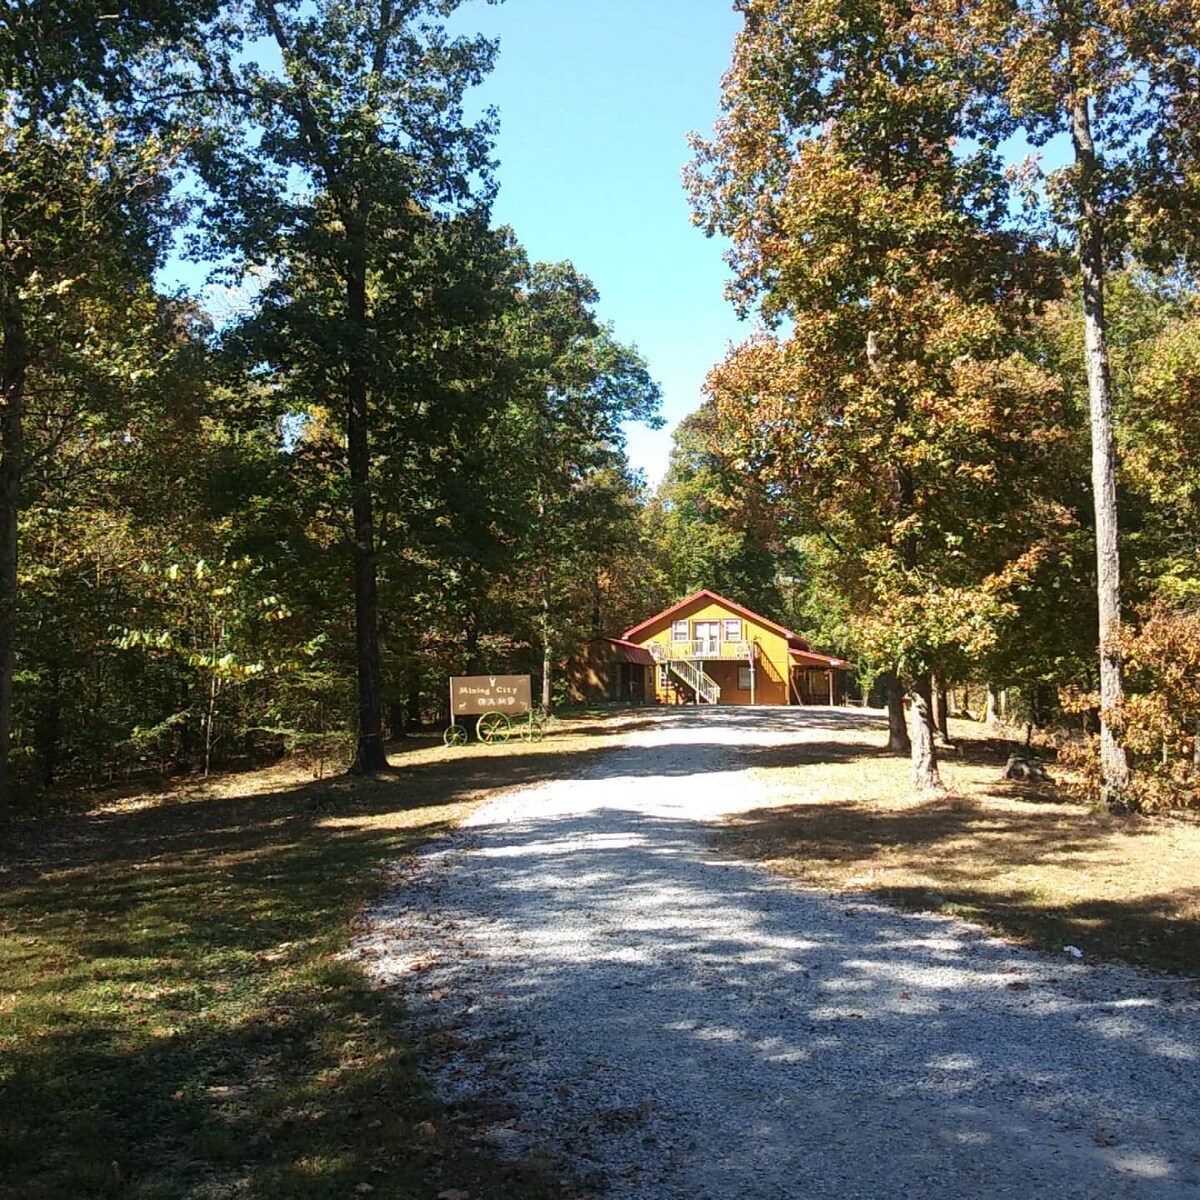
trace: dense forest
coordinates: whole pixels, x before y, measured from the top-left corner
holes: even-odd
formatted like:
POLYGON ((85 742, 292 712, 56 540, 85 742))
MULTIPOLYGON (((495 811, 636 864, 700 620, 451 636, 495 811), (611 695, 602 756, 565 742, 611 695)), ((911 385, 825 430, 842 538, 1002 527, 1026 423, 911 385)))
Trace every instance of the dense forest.
POLYGON ((729 244, 730 298, 759 328, 712 369, 703 406, 680 426, 666 479, 650 493, 625 458, 624 426, 661 421, 652 365, 598 317, 596 289, 571 263, 536 263, 493 218, 495 120, 468 120, 466 95, 493 65, 494 43, 445 31, 451 0, 216 0, 43 3, 11 5, 0 26, 6 86, 0 166, 0 792, 7 800, 61 780, 95 783, 137 771, 203 771, 313 746, 369 771, 385 765, 384 742, 441 716, 448 675, 480 669, 531 672, 554 702, 561 665, 578 646, 698 587, 711 587, 786 622, 851 660, 888 697, 892 748, 913 755, 918 785, 937 788, 937 697, 965 685, 1007 696, 1012 720, 1067 731, 1082 774, 1111 806, 1149 808, 1200 803, 1200 141, 1200 9, 1194 0, 1035 4, 1020 0, 747 0, 715 132, 695 139, 686 179, 697 225, 729 244), (172 254, 212 266, 208 306, 158 284, 172 254))

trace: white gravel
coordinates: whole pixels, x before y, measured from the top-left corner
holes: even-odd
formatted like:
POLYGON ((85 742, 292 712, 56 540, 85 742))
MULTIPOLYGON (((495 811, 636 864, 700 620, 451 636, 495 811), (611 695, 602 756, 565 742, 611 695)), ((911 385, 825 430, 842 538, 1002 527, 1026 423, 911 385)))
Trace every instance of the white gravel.
POLYGON ((847 711, 666 712, 576 778, 506 795, 479 811, 464 829, 403 865, 403 883, 374 913, 358 949, 382 981, 402 987, 417 1030, 435 1050, 435 1083, 448 1102, 491 1116, 487 1139, 514 1157, 546 1157, 601 1194, 630 1200, 764 1200, 787 1197, 958 1200, 969 1197, 1200 1198, 1200 988, 1188 981, 1016 949, 959 922, 901 913, 854 897, 803 890, 709 847, 710 822, 763 800, 727 748, 821 739, 824 729, 873 719, 847 711))

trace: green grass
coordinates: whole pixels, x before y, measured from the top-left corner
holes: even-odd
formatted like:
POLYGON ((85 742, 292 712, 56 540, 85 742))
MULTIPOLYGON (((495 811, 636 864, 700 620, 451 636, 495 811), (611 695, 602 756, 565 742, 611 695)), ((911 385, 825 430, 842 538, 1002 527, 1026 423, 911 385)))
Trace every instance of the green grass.
POLYGON ((451 1190, 480 1198, 562 1196, 555 1180, 491 1161, 472 1150, 470 1120, 442 1110, 424 1086, 396 998, 370 988, 359 966, 342 960, 357 913, 381 888, 381 866, 453 826, 487 789, 554 775, 598 750, 600 738, 567 735, 539 746, 415 752, 401 769, 375 780, 302 781, 285 773, 234 780, 174 797, 146 797, 84 812, 61 810, 0 828, 0 1197, 25 1200, 80 1200, 88 1197, 173 1198, 432 1198, 451 1190))

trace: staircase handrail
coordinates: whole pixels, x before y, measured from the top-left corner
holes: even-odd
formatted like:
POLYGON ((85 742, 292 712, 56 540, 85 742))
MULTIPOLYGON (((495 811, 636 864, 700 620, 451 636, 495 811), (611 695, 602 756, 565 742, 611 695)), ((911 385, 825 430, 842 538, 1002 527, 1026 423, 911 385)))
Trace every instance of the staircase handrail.
POLYGON ((701 669, 685 659, 669 659, 669 670, 678 676, 695 692, 698 699, 702 699, 712 704, 718 704, 720 699, 720 685, 701 669))

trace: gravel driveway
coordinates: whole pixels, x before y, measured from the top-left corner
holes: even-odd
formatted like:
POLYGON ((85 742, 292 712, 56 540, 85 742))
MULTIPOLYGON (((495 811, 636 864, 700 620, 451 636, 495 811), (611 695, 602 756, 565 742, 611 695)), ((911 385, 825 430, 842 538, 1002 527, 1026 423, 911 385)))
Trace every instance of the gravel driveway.
POLYGON ((909 915, 850 896, 806 891, 709 847, 710 823, 765 800, 738 761, 738 748, 825 739, 831 730, 878 724, 873 716, 841 710, 716 710, 657 714, 579 777, 505 795, 478 812, 462 830, 404 865, 404 883, 374 913, 359 949, 381 980, 401 986, 418 1030, 435 1050, 435 1082, 445 1097, 491 1122, 485 1137, 515 1157, 546 1157, 607 1197, 684 1200, 1023 1197, 1200 1199, 1200 1006, 1194 985, 1147 973, 1026 952, 944 918, 909 915))

